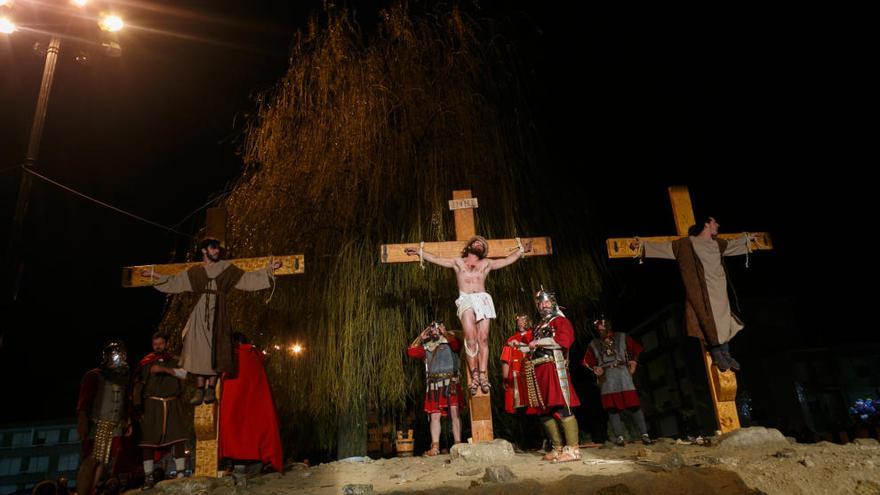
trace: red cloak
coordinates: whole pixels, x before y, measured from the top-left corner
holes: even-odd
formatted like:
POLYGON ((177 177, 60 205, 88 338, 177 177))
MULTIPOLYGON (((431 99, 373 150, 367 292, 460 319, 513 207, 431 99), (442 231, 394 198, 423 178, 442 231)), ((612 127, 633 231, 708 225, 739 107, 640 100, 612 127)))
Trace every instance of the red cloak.
POLYGON ((278 472, 283 472, 283 456, 277 416, 266 374, 263 365, 263 354, 249 344, 241 344, 236 346, 239 373, 235 376, 224 375, 220 400, 219 457, 240 460, 258 460, 271 465, 278 472))
MULTIPOLYGON (((546 408, 542 409, 530 407, 526 409, 526 414, 535 415, 547 414, 557 407, 564 407, 566 404, 555 363, 549 362, 535 366, 535 375, 539 393, 542 397, 546 408)), ((558 316, 550 321, 554 341, 567 353, 575 339, 573 327, 570 321, 565 316, 558 316)), ((580 402, 572 382, 570 373, 567 368, 565 372, 568 381, 570 408, 579 406, 580 402)), ((537 338, 534 333, 537 329, 530 333, 530 341, 537 338)))
MULTIPOLYGON (((516 349, 509 346, 511 345, 506 345, 502 348, 501 361, 508 364, 509 367, 508 376, 504 377, 505 383, 505 409, 508 413, 515 414, 519 408, 528 406, 528 394, 523 367, 524 353, 516 349), (519 399, 519 405, 515 405, 515 392, 519 399)), ((527 329, 522 335, 518 331, 506 340, 506 344, 510 344, 513 341, 519 341, 524 344, 531 340, 531 329, 527 329)))

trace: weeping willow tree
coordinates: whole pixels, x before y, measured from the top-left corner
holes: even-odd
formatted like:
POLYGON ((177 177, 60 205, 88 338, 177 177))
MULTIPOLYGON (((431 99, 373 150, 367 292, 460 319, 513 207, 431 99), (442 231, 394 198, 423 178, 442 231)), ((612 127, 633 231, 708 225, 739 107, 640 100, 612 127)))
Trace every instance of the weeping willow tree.
MULTIPOLYGON (((408 403, 420 409, 423 392, 421 364, 407 361, 404 348, 435 317, 457 326, 453 302, 457 295, 453 272, 432 266, 421 270, 418 264, 384 265, 379 262, 380 244, 454 239, 454 223, 447 204, 453 189, 471 188, 482 206, 476 211, 478 232, 487 237, 553 234, 556 255, 526 260, 490 275, 487 289, 494 295, 499 316, 490 337, 496 351, 513 329, 514 312, 532 310, 531 293, 542 284, 555 289, 568 304, 590 304, 600 293, 601 269, 582 214, 548 166, 540 159, 511 45, 456 10, 415 16, 403 5, 384 10, 376 33, 364 37, 348 12, 328 13, 297 38, 286 75, 260 100, 259 113, 250 126, 243 149, 245 170, 224 202, 230 217, 227 252, 235 257, 304 252, 306 275, 279 279, 270 303, 264 304, 266 294, 236 293, 229 303, 234 325, 271 352, 268 367, 287 443, 330 450, 335 444, 341 418, 365 418, 367 409, 394 416, 404 414, 408 403), (306 351, 295 356, 283 351, 294 341, 302 343, 306 351)), ((174 300, 162 324, 169 330, 179 329, 187 317, 185 300, 174 300)), ((490 372, 499 392, 500 373, 495 350, 490 372)), ((504 435, 503 414, 496 414, 496 434, 504 435)), ((503 394, 495 393, 496 408, 503 394)))

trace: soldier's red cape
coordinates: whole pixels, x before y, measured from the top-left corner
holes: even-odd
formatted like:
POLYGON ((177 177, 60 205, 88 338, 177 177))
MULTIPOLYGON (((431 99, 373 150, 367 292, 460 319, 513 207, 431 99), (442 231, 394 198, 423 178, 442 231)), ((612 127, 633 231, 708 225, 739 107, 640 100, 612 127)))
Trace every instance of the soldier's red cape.
POLYGON ((238 373, 235 377, 225 376, 222 383, 220 406, 219 456, 239 460, 258 460, 271 465, 278 472, 283 472, 283 456, 277 416, 269 385, 263 364, 264 355, 248 343, 235 346, 238 362, 238 373))

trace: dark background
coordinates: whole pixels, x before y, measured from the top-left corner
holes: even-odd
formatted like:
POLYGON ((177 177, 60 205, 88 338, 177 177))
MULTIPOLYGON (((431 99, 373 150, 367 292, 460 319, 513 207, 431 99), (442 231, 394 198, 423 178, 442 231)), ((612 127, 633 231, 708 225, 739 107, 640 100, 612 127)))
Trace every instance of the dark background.
MULTIPOLYGON (((842 243, 843 221, 858 215, 853 209, 831 216, 841 190, 852 197, 868 187, 864 177, 849 171, 847 161, 826 156, 831 133, 819 130, 839 125, 832 116, 847 95, 835 85, 850 69, 829 43, 829 26, 804 21, 801 10, 653 10, 547 6, 539 2, 483 2, 462 4, 465 10, 511 38, 519 50, 535 127, 543 146, 542 164, 545 174, 582 185, 583 208, 597 219, 594 237, 673 234, 674 226, 666 194, 668 184, 689 184, 698 215, 715 215, 725 231, 770 231, 777 249, 754 256, 752 269, 732 265, 732 275, 744 300, 794 300, 798 346, 823 343, 832 328, 842 341, 875 340, 873 328, 857 323, 848 308, 866 299, 868 293, 838 282, 835 272, 868 278, 861 268, 875 256, 855 239, 842 243)), ((120 34, 123 57, 109 60, 95 55, 91 67, 73 64, 74 43, 66 43, 58 66, 37 170, 78 190, 161 223, 195 234, 205 214, 187 215, 221 193, 242 169, 236 151, 248 113, 256 109, 255 96, 283 75, 295 31, 305 29, 309 14, 321 12, 323 2, 220 1, 132 3, 121 10, 130 26, 120 34)), ((97 363, 100 346, 109 337, 124 337, 135 360, 148 350, 149 336, 162 314, 164 297, 148 289, 121 289, 120 266, 183 259, 181 238, 83 200, 40 181, 34 182, 24 241, 26 271, 18 302, 11 303, 4 283, 0 369, 5 407, 0 408, 0 421, 73 416, 79 377, 97 363)), ((23 162, 43 65, 30 46, 49 37, 22 31, 0 40, 0 170, 23 162)), ((631 260, 610 261, 609 310, 624 329, 682 297, 675 264, 656 262, 639 267, 631 260)), ((19 176, 15 170, 0 172, 0 235, 6 248, 19 176)), ((381 2, 355 2, 363 32, 373 30, 381 2)), ((413 11, 445 8, 443 4, 412 2, 413 11)))

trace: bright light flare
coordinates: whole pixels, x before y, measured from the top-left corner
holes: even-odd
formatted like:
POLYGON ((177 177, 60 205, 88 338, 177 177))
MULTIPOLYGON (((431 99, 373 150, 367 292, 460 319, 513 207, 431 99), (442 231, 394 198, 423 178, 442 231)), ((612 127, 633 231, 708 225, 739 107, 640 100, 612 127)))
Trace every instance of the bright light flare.
POLYGON ((7 17, 0 17, 0 33, 5 34, 11 34, 17 30, 16 25, 12 21, 12 20, 7 17))
POLYGON ((102 30, 110 32, 117 32, 123 29, 124 25, 123 21, 120 16, 114 15, 103 15, 99 22, 99 26, 102 30))
MULTIPOLYGON (((85 7, 89 0, 71 0, 70 3, 75 6, 81 8, 85 7)), ((4 1, 2 0, 0 0, 0 1, 4 1)))
POLYGON ((292 355, 298 355, 303 352, 304 348, 299 344, 292 344, 289 349, 292 355))

